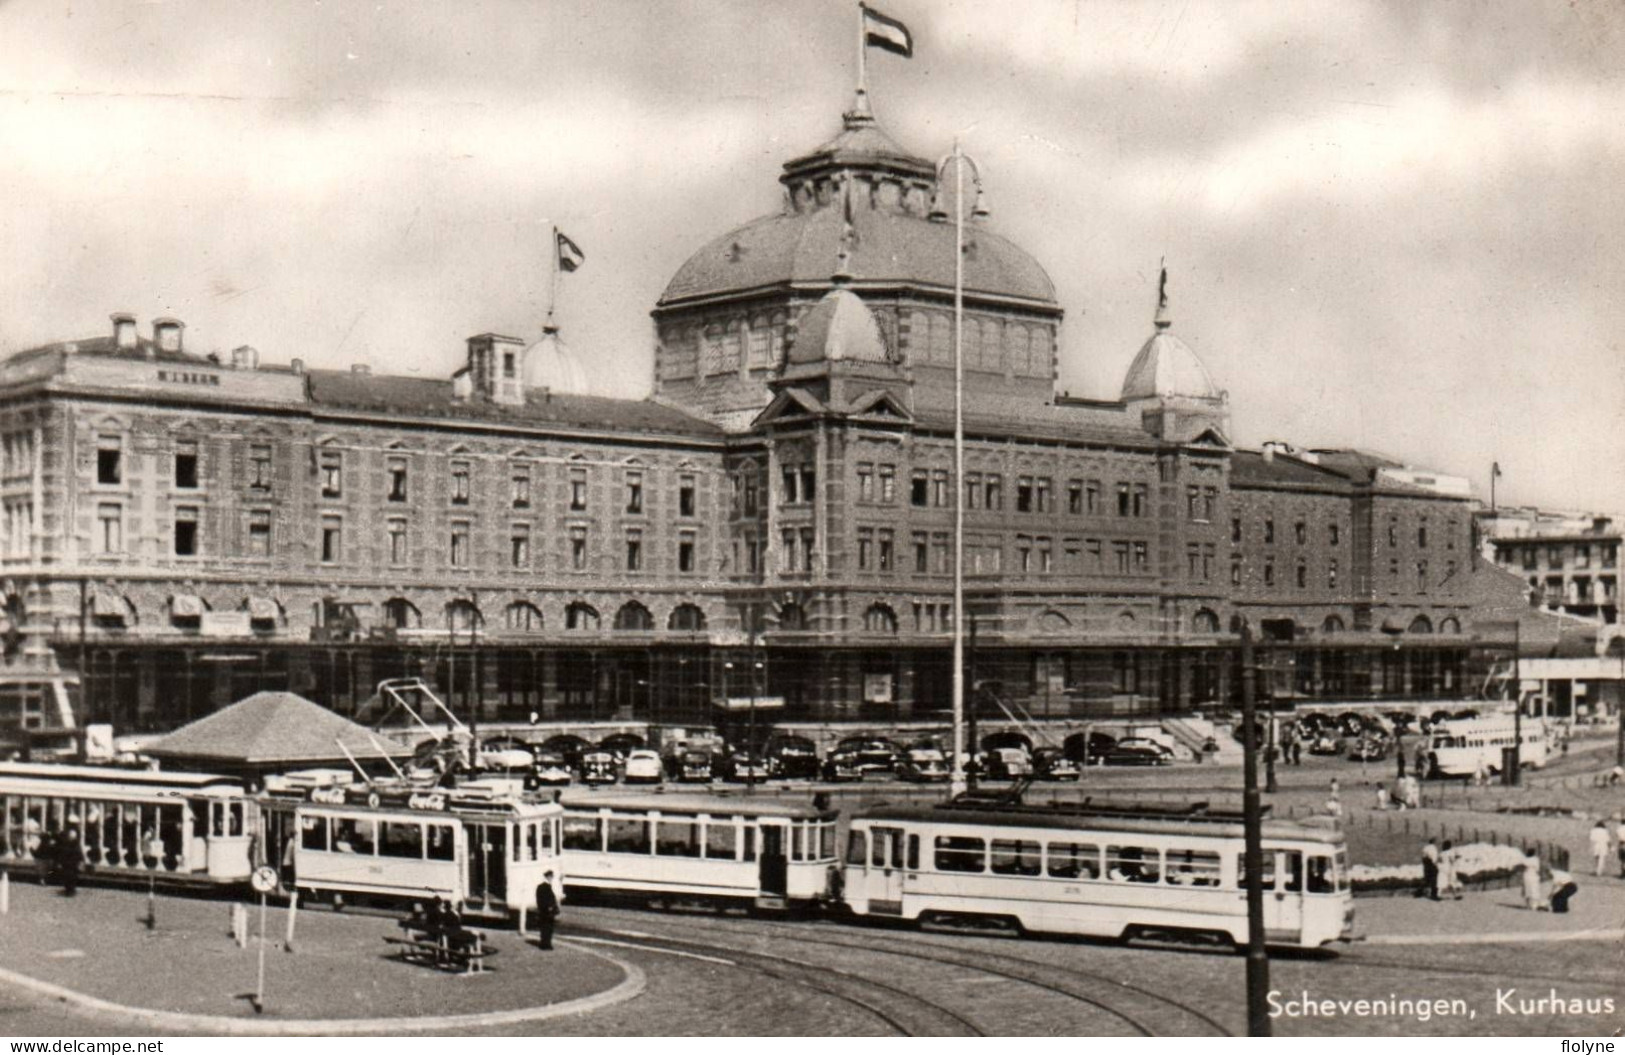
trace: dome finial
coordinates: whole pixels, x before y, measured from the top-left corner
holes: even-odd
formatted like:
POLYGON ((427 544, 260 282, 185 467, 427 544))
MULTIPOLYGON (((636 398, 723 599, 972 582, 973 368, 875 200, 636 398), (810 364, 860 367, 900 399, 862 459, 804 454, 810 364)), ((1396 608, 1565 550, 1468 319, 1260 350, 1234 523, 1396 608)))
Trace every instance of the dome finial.
POLYGON ((1168 272, 1165 263, 1165 256, 1161 265, 1159 284, 1158 305, 1154 320, 1156 327, 1159 331, 1166 330, 1171 327, 1171 317, 1167 293, 1168 272))

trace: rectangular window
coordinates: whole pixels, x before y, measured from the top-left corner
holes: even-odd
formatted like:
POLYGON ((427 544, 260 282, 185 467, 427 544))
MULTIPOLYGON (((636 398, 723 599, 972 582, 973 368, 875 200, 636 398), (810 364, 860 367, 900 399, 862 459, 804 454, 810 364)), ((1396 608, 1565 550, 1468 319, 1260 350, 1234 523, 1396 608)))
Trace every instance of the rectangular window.
POLYGON ((1053 543, 1050 537, 1039 536, 1035 541, 1037 569, 1040 573, 1047 574, 1053 571, 1053 543))
POLYGON ((249 487, 261 491, 270 491, 272 484, 272 455, 270 445, 255 444, 250 447, 249 458, 249 487))
POLYGON ((1266 586, 1273 586, 1275 580, 1273 559, 1266 558, 1264 566, 1264 582, 1266 586))
POLYGON ((945 532, 932 532, 932 547, 936 557, 934 565, 937 572, 943 574, 951 572, 952 568, 950 562, 949 535, 945 532))
POLYGON ((995 874, 1005 875, 1036 876, 1042 873, 1042 845, 1035 841, 994 839, 991 844, 990 871, 995 874))
POLYGON ((1054 513, 1053 498, 1053 480, 1049 477, 1038 477, 1035 481, 1035 499, 1038 513, 1054 513))
POLYGON ((940 871, 964 873, 981 873, 986 871, 986 843, 980 838, 960 836, 936 836, 935 841, 935 868, 940 871))
POLYGON ((322 498, 337 498, 342 496, 342 455, 337 452, 323 452, 319 459, 319 472, 322 498))
POLYGON ((1206 485, 1203 489, 1203 514, 1201 520, 1211 522, 1216 515, 1218 496, 1218 488, 1206 485))
POLYGON ((1107 845, 1105 861, 1108 879, 1112 881, 1127 882, 1158 883, 1161 876, 1160 851, 1155 847, 1107 845))
POLYGON ((1119 574, 1127 574, 1130 569, 1130 548, 1128 543, 1120 541, 1112 543, 1115 565, 1115 571, 1119 574))
POLYGON ((759 487, 757 473, 753 470, 745 477, 743 495, 744 515, 748 517, 754 517, 758 514, 759 504, 759 487))
POLYGON ((1134 542, 1134 569, 1138 572, 1144 572, 1149 570, 1148 551, 1148 545, 1144 542, 1134 542))
POLYGON ((516 524, 511 527, 510 536, 510 563, 513 568, 520 569, 528 567, 530 563, 530 529, 528 525, 516 524))
POLYGON ((1093 880, 1099 879, 1101 870, 1099 846, 1094 844, 1067 842, 1049 843, 1046 848, 1046 869, 1048 875, 1055 878, 1093 880))
POLYGON ((911 477, 911 504, 916 507, 925 507, 929 505, 929 490, 930 484, 928 471, 922 470, 915 470, 911 477))
POLYGON ((980 473, 968 473, 965 478, 964 485, 964 505, 966 509, 972 510, 980 508, 982 497, 982 479, 980 473))
POLYGON ((679 478, 678 505, 678 515, 684 517, 692 517, 696 515, 697 501, 696 479, 690 475, 685 475, 679 478))
POLYGON ((1334 590, 1338 584, 1338 562, 1334 559, 1329 562, 1327 577, 1327 587, 1334 590))
POLYGON ((804 465, 801 469, 801 493, 803 502, 814 502, 816 495, 816 473, 814 467, 804 465))
POLYGON ((510 493, 512 509, 529 509, 531 502, 531 478, 530 471, 525 468, 516 468, 511 472, 510 493))
POLYGON ((1296 588, 1303 589, 1307 588, 1308 576, 1308 570, 1305 562, 1299 561, 1295 568, 1296 578, 1296 588))
POLYGON ((118 436, 101 436, 98 440, 97 463, 97 483, 105 485, 116 485, 122 482, 122 439, 118 436))
POLYGON ((984 506, 987 510, 994 511, 1002 510, 1002 475, 994 473, 990 473, 985 476, 985 484, 984 489, 985 499, 984 506))
POLYGON ((406 459, 401 457, 390 457, 387 469, 389 485, 387 496, 387 501, 394 503, 405 503, 408 499, 408 469, 406 459))
POLYGON ((606 835, 606 851, 612 853, 649 854, 651 849, 650 822, 643 817, 625 817, 612 815, 608 820, 606 835))
POLYGON ((408 559, 407 530, 407 522, 405 518, 391 518, 387 524, 387 531, 389 543, 389 554, 390 564, 401 565, 406 563, 408 559))
POLYGON ((757 536, 753 533, 746 540, 747 571, 752 574, 756 574, 760 569, 760 562, 761 544, 757 536))
POLYGON ((333 836, 333 851, 340 853, 348 853, 360 856, 375 856, 377 842, 376 835, 377 822, 370 818, 332 818, 333 836))
POLYGON ((1074 515, 1082 515, 1084 507, 1084 496, 1083 481, 1079 479, 1073 479, 1068 482, 1068 513, 1074 515))
POLYGON ((302 849, 307 851, 324 852, 328 850, 328 818, 320 816, 305 816, 300 819, 300 844, 302 849))
POLYGON ((199 486, 198 465, 198 451, 195 443, 178 443, 174 458, 174 484, 177 489, 195 489, 199 486))
POLYGON ((878 570, 883 573, 888 573, 892 571, 894 566, 894 533, 892 529, 880 529, 877 534, 877 546, 878 570))
POLYGON ((861 571, 871 568, 873 543, 873 529, 868 527, 859 527, 857 531, 857 568, 861 571))
POLYGON ((660 820, 656 826, 656 854, 663 856, 697 857, 701 855, 701 826, 696 820, 660 820))
POLYGON ((1428 529, 1427 518, 1421 518, 1417 528, 1417 546, 1424 549, 1428 547, 1428 529))
POLYGON ((628 473, 626 479, 626 513, 635 515, 643 513, 643 479, 641 473, 628 473))
POLYGON ((1231 524, 1231 543, 1239 543, 1242 541, 1242 519, 1239 517, 1232 517, 1231 524))
POLYGON ((336 516, 326 515, 321 518, 321 563, 338 563, 342 556, 342 519, 336 516))
POLYGON ((1174 885, 1213 887, 1220 885, 1221 880, 1219 855, 1215 852, 1174 849, 1166 851, 1167 882, 1174 885))
POLYGON ((1032 550, 1032 537, 1019 534, 1016 538, 1016 547, 1018 555, 1018 568, 1023 574, 1032 570, 1031 562, 1032 550))
POLYGON ((782 469, 782 482, 783 488, 782 499, 784 504, 796 504, 799 499, 799 474, 795 467, 787 466, 782 469))
POLYGON ((1339 545, 1340 539, 1340 526, 1336 523, 1332 523, 1328 525, 1328 545, 1335 546, 1339 545))
POLYGON ((892 504, 895 500, 895 479, 896 473, 895 466, 890 464, 883 464, 878 467, 878 473, 880 489, 880 501, 885 504, 892 504))
POLYGON ((1189 519, 1193 521, 1200 521, 1202 512, 1200 488, 1195 485, 1187 485, 1187 514, 1189 519))
POLYGON ((1307 527, 1306 522, 1302 520, 1297 520, 1294 525, 1294 541, 1300 546, 1306 544, 1307 540, 1307 527))
POLYGON ((116 503, 103 503, 98 505, 98 552, 108 554, 119 553, 123 551, 122 534, 122 506, 116 503))
POLYGON ((452 567, 467 567, 469 563, 470 551, 469 524, 465 521, 456 521, 451 524, 450 545, 450 562, 452 567))
POLYGON ((1028 476, 1020 476, 1017 483, 1016 498, 1016 511, 1026 513, 1033 511, 1034 489, 1032 478, 1028 476))
POLYGON ((912 537, 914 556, 914 570, 916 574, 926 574, 929 570, 929 557, 928 534, 924 532, 913 532, 912 537))
POLYGON ((413 859, 421 859, 423 855, 423 827, 416 822, 384 821, 380 826, 379 856, 413 859))
POLYGON ((565 814, 562 823, 562 849, 569 851, 603 852, 603 826, 601 818, 594 816, 584 816, 565 814))
POLYGON ((174 531, 174 553, 178 556, 192 556, 198 554, 198 509, 194 507, 178 507, 175 514, 174 531))
POLYGON ((802 565, 801 570, 805 572, 812 572, 815 553, 815 532, 813 528, 801 528, 800 532, 802 555, 802 565))
POLYGON ((471 469, 469 464, 465 462, 453 462, 451 468, 451 489, 450 500, 453 505, 467 505, 470 500, 470 485, 471 469))
POLYGON ((696 554, 697 546, 695 534, 691 532, 684 532, 679 535, 678 552, 678 571, 684 573, 693 573, 696 569, 696 554))
POLYGON ((1243 570, 1242 559, 1239 557, 1232 557, 1230 577, 1232 586, 1241 586, 1243 579, 1243 570))
POLYGON ((713 817, 705 825, 705 855, 706 859, 735 860, 738 855, 738 826, 733 820, 713 817))
POLYGON ((1126 517, 1130 515, 1132 503, 1132 491, 1129 483, 1118 483, 1117 488, 1117 516, 1126 517))
POLYGON ((1273 518, 1266 518, 1264 522, 1264 542, 1267 544, 1273 544, 1275 540, 1275 523, 1273 518))
POLYGON ((856 470, 856 474, 858 486, 858 501, 867 503, 874 501, 874 467, 872 463, 858 463, 856 470))
POLYGON ((587 528, 583 526, 577 526, 569 528, 569 534, 571 558, 571 567, 575 570, 585 570, 588 564, 587 543, 587 528))
POLYGON ((255 557, 269 557, 271 553, 271 513, 267 511, 251 511, 249 515, 248 530, 248 555, 255 557))
POLYGON ((635 572, 642 570, 642 531, 628 531, 626 539, 626 571, 635 572))
POLYGON ((1098 574, 1104 572, 1103 547, 1101 540, 1092 538, 1085 540, 1085 552, 1088 562, 1088 571, 1098 574))
POLYGON ((1085 497, 1085 512, 1090 515, 1098 515, 1101 510, 1101 501, 1102 485, 1100 481, 1095 479, 1091 479, 1086 482, 1085 497))
POLYGON ((570 509, 577 512, 586 510, 588 498, 586 469, 571 469, 570 474, 570 509))
POLYGON ((785 572, 795 571, 798 566, 798 540, 796 532, 790 529, 785 529, 781 535, 781 540, 784 557, 782 568, 785 572))

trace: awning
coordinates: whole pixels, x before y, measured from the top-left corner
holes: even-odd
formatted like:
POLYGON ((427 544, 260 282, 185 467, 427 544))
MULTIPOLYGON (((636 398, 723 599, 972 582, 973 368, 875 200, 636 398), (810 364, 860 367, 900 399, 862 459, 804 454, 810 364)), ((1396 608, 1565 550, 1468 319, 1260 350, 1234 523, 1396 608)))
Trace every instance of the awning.
POLYGON ((127 620, 129 613, 129 607, 122 597, 109 593, 96 593, 92 599, 92 614, 98 619, 117 619, 121 621, 127 620))
POLYGON ((201 618, 205 610, 205 606, 200 598, 195 595, 179 594, 171 598, 171 612, 173 618, 201 618))
POLYGON ((248 610, 251 621, 264 621, 275 622, 279 621, 281 613, 280 608, 276 601, 270 598, 262 597, 251 597, 248 601, 248 610))

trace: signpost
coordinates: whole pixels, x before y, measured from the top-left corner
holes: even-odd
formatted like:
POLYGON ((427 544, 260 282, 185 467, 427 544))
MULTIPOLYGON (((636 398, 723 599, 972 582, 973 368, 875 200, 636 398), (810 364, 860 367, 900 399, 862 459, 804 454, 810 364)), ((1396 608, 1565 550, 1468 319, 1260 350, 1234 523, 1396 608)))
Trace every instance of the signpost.
POLYGON ((264 1007, 265 973, 265 960, 267 897, 277 886, 278 878, 276 870, 269 865, 263 865, 255 869, 251 877, 251 886, 260 895, 260 917, 257 984, 252 1003, 256 1013, 263 1013, 264 1007))

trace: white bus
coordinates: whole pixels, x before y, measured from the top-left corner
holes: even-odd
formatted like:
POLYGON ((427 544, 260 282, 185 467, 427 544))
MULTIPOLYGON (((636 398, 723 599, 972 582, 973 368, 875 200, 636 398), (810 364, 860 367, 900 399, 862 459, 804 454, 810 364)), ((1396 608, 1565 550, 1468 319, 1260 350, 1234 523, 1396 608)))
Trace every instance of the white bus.
MULTIPOLYGON (((1437 723, 1432 727, 1428 744, 1430 776, 1473 776, 1482 767, 1488 774, 1499 774, 1502 768, 1503 750, 1516 744, 1519 724, 1511 713, 1500 713, 1485 717, 1453 720, 1437 723)), ((1542 719, 1525 717, 1521 722, 1521 765, 1526 768, 1542 768, 1547 761, 1550 736, 1542 719)))

